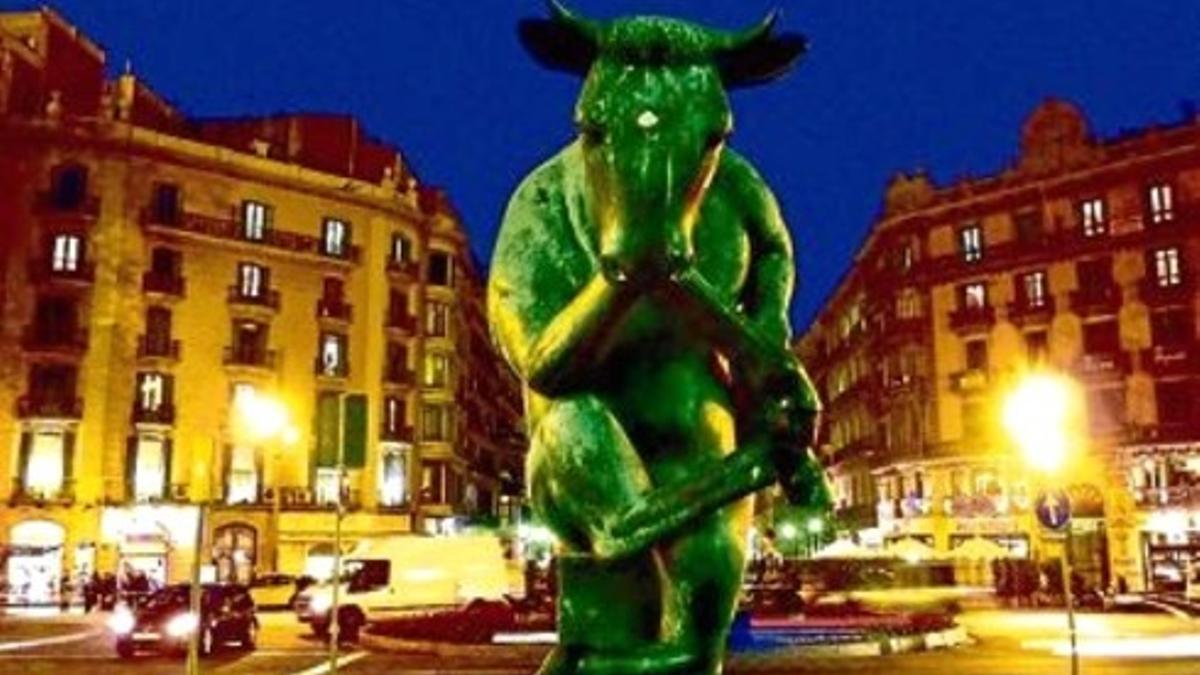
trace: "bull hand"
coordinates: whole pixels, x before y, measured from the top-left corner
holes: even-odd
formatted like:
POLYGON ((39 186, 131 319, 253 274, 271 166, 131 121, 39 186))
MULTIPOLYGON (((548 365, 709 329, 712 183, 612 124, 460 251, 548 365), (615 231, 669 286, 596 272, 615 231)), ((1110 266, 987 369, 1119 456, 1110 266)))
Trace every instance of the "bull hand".
POLYGON ((601 271, 610 283, 629 285, 640 290, 649 290, 657 287, 670 278, 691 268, 694 258, 690 245, 683 236, 669 231, 665 233, 653 227, 631 227, 616 231, 607 231, 602 234, 600 260, 601 271))
POLYGON ((778 483, 791 504, 826 511, 833 503, 823 468, 813 452, 819 409, 811 383, 795 359, 789 358, 783 366, 774 372, 762 374, 762 380, 756 384, 756 398, 761 401, 759 422, 766 431, 771 441, 771 460, 776 471, 778 483))

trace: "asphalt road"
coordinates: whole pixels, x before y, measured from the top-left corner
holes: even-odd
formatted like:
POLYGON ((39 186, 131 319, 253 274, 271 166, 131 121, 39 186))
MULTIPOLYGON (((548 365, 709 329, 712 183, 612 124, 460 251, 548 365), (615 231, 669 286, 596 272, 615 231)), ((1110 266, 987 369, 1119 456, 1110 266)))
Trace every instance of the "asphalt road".
MULTIPOLYGON (((918 675, 999 675, 1068 673, 1069 659, 1056 653, 1066 645, 1062 614, 991 612, 964 616, 964 623, 979 640, 976 645, 948 651, 866 658, 810 659, 783 668, 758 666, 728 669, 734 675, 790 673, 918 675)), ((0 617, 0 675, 27 673, 104 675, 129 673, 177 675, 183 671, 183 662, 178 658, 143 656, 128 662, 117 658, 101 617, 0 617)), ((1088 656, 1082 660, 1085 675, 1195 675, 1200 672, 1200 623, 1178 617, 1135 615, 1081 617, 1081 644, 1094 651, 1137 642, 1137 650, 1154 649, 1154 645, 1194 645, 1197 656, 1118 658, 1088 656)), ((319 675, 326 671, 327 655, 322 644, 307 635, 306 630, 287 614, 263 614, 259 648, 250 654, 233 650, 202 662, 204 673, 284 675, 319 675)), ((524 675, 527 671, 449 663, 444 659, 365 652, 350 646, 338 671, 355 675, 378 674, 432 675, 437 674, 524 675)))

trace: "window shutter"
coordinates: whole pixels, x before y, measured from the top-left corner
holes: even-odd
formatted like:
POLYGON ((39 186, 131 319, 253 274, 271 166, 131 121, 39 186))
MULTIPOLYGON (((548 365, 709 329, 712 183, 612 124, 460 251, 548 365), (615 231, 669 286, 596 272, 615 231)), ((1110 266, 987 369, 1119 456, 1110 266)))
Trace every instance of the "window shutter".
POLYGON ((76 434, 72 431, 64 432, 63 439, 63 474, 65 482, 73 479, 74 475, 73 469, 75 454, 76 434))
POLYGON ((345 450, 344 461, 346 466, 350 468, 365 468, 366 450, 368 404, 366 395, 356 394, 347 396, 345 400, 345 450))
POLYGON ((171 487, 172 483, 173 438, 165 438, 162 446, 163 460, 163 473, 162 498, 169 499, 172 495, 171 487))
POLYGON ((126 440, 125 467, 125 473, 126 495, 128 500, 133 501, 136 496, 136 480, 137 462, 138 440, 138 436, 129 436, 126 440))
POLYGON ((18 460, 18 483, 23 491, 26 485, 27 473, 32 447, 33 436, 31 432, 26 431, 21 433, 18 460))
POLYGON ((315 459, 317 467, 336 467, 337 455, 339 413, 338 398, 336 394, 325 393, 319 396, 317 407, 316 426, 317 450, 315 459))

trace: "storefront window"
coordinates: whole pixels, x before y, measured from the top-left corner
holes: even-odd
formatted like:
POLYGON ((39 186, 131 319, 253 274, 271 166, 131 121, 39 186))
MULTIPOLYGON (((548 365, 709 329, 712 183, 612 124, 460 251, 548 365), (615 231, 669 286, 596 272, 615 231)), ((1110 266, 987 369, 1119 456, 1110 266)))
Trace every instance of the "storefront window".
POLYGON ((256 559, 257 535, 253 527, 241 524, 232 524, 217 528, 214 535, 213 557, 216 564, 218 581, 223 582, 249 583, 253 575, 256 559))

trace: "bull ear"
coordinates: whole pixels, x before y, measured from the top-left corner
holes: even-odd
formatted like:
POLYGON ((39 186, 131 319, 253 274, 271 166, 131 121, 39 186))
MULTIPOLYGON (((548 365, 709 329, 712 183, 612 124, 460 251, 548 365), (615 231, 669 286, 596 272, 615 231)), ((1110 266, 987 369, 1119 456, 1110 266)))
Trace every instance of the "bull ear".
POLYGON ((570 25, 554 20, 526 19, 519 22, 518 32, 522 43, 534 58, 545 67, 556 70, 585 76, 596 57, 597 49, 593 41, 570 25))
POLYGON ((717 64, 723 80, 727 88, 745 87, 765 83, 785 74, 807 50, 808 42, 802 35, 786 33, 778 36, 765 35, 760 38, 721 52, 716 55, 717 64))

